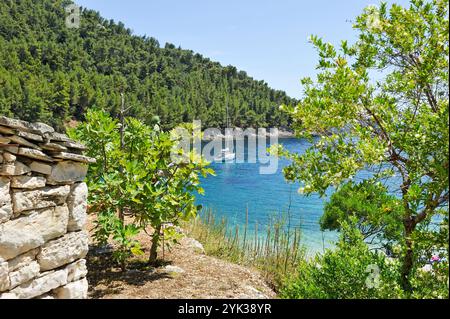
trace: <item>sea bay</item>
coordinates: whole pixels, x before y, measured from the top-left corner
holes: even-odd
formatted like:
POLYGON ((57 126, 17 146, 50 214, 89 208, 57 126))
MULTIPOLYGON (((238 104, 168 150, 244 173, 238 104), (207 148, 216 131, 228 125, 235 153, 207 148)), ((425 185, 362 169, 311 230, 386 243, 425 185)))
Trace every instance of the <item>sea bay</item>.
MULTIPOLYGON (((317 195, 304 196, 298 193, 299 183, 288 183, 283 176, 282 169, 290 163, 285 159, 279 158, 277 170, 274 174, 260 174, 260 162, 252 163, 248 161, 248 143, 245 143, 245 163, 230 162, 224 163, 212 162, 211 167, 215 170, 216 176, 212 176, 202 179, 202 186, 205 190, 205 196, 197 196, 197 203, 203 205, 204 209, 211 209, 214 213, 217 220, 225 216, 231 228, 237 225, 243 227, 246 222, 248 209, 248 228, 254 231, 256 223, 261 236, 265 233, 265 227, 274 219, 285 219, 285 227, 299 227, 301 231, 301 242, 309 252, 321 252, 324 247, 328 247, 338 237, 332 232, 321 232, 319 224, 319 220, 323 212, 324 203, 327 198, 321 198, 317 195)), ((306 139, 286 138, 277 140, 285 148, 292 152, 303 153, 311 144, 306 139)), ((269 138, 266 144, 257 145, 259 151, 264 152, 269 145, 269 138)), ((277 159, 271 158, 272 162, 277 159)))

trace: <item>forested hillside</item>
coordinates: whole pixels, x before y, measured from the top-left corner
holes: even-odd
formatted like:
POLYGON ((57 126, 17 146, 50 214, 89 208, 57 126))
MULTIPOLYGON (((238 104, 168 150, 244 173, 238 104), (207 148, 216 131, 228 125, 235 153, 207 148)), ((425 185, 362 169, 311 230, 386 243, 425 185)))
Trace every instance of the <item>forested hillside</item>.
POLYGON ((164 128, 170 128, 178 123, 198 119, 202 120, 205 127, 224 127, 226 123, 226 105, 228 104, 230 122, 236 126, 288 126, 288 115, 277 110, 281 103, 295 104, 284 92, 271 89, 265 82, 255 80, 232 66, 225 67, 191 51, 178 48, 169 43, 162 47, 156 39, 134 35, 123 24, 104 19, 95 11, 83 9, 80 29, 68 29, 65 25, 65 7, 71 1, 37 0, 1 0, 0 5, 0 114, 32 121, 43 121, 61 128, 64 122, 71 119, 82 120, 87 108, 104 108, 116 116, 120 106, 120 92, 126 92, 126 102, 131 108, 128 114, 140 118, 149 123, 158 115, 164 128))

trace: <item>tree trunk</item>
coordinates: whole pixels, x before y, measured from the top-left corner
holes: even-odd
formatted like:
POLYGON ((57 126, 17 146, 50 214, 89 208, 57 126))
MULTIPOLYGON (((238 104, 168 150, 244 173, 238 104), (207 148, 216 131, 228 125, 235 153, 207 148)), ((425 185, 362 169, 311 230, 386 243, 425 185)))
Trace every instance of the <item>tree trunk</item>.
MULTIPOLYGON (((120 121, 120 148, 122 151, 125 147, 124 138, 124 128, 125 122, 124 124, 125 119, 124 112, 125 114, 124 106, 125 108, 124 99, 124 93, 121 93, 121 102, 120 121)), ((124 220, 125 220, 123 212, 123 207, 119 207, 118 210, 118 214, 119 218, 124 225, 124 220)), ((119 172, 123 174, 123 168, 121 165, 119 168, 119 172)))
POLYGON ((156 262, 157 258, 157 251, 159 243, 160 236, 161 230, 161 224, 155 228, 155 229, 154 233, 152 237, 152 244, 150 250, 149 264, 153 264, 156 262))
POLYGON ((409 218, 404 221, 405 233, 405 239, 406 251, 403 259, 403 263, 401 273, 401 285, 403 290, 409 294, 412 292, 412 287, 410 281, 410 277, 414 264, 414 260, 413 243, 411 238, 413 230, 414 230, 415 226, 414 220, 411 219, 413 218, 409 218))

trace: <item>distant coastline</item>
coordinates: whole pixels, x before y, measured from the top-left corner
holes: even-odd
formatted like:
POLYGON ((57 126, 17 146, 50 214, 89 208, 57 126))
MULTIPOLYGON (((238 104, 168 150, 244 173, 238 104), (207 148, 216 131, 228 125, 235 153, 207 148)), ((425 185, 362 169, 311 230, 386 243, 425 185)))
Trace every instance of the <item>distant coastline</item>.
MULTIPOLYGON (((242 131, 234 130, 233 130, 232 134, 227 136, 228 137, 232 137, 234 139, 241 139, 247 137, 256 137, 254 138, 260 137, 264 137, 268 138, 272 137, 276 137, 276 136, 281 139, 286 138, 293 138, 295 137, 295 133, 291 131, 283 129, 278 129, 278 134, 274 134, 270 132, 270 129, 266 129, 266 133, 264 135, 262 134, 257 134, 260 132, 250 133, 242 131)), ((204 133, 202 140, 207 141, 209 141, 217 139, 223 139, 226 137, 224 133, 222 132, 220 133, 204 133)))

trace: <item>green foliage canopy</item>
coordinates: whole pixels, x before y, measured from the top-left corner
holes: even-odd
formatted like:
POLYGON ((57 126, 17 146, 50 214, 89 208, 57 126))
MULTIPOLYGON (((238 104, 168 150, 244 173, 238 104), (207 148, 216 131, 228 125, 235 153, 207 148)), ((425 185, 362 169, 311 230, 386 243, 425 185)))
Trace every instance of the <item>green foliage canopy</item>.
MULTIPOLYGON (((300 192, 307 194, 317 192, 323 196, 329 187, 336 187, 338 192, 346 192, 349 188, 340 188, 363 170, 369 170, 376 173, 370 181, 376 184, 386 178, 395 175, 401 179, 397 193, 402 212, 399 222, 402 234, 400 241, 402 265, 399 278, 405 291, 412 291, 411 281, 416 270, 432 252, 448 259, 448 237, 438 243, 430 238, 443 238, 440 234, 448 228, 449 172, 449 141, 448 58, 449 50, 448 1, 434 0, 430 1, 412 0, 409 9, 394 4, 389 8, 384 2, 378 7, 370 6, 357 18, 354 27, 359 33, 359 40, 353 46, 344 40, 338 49, 314 35, 311 39, 320 56, 317 79, 303 78, 304 97, 297 106, 284 106, 293 118, 295 127, 299 134, 308 137, 314 134, 321 136, 305 154, 299 155, 280 150, 281 154, 292 160, 292 164, 283 170, 287 179, 303 183, 300 192), (430 226, 435 215, 439 215, 444 222, 437 231, 430 226), (425 257, 424 245, 428 247, 425 257)), ((373 217, 373 211, 367 211, 375 225, 378 218, 373 217)), ((390 207, 388 211, 397 211, 396 207, 390 207)), ((398 202, 388 200, 385 204, 398 202)), ((376 216, 381 213, 376 209, 376 216)))
POLYGON ((365 240, 373 244, 383 247, 390 248, 391 242, 397 242, 402 235, 401 221, 403 210, 400 202, 395 196, 388 194, 387 188, 380 183, 374 183, 369 180, 358 183, 350 182, 343 185, 338 192, 334 193, 325 205, 324 212, 320 220, 320 225, 322 230, 341 230, 341 222, 348 222, 350 218, 355 217, 357 221, 356 226, 361 232, 365 240))

